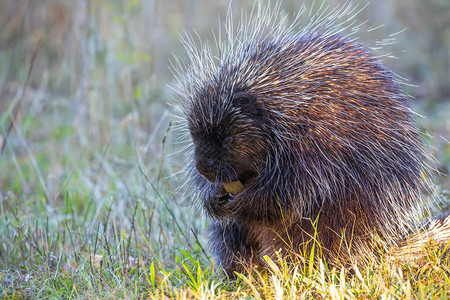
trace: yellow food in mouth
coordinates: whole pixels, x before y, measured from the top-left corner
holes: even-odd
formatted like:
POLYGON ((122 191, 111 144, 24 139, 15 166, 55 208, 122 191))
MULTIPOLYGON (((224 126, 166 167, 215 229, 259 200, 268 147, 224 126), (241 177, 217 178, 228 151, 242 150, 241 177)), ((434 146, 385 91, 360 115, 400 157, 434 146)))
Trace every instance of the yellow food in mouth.
POLYGON ((230 182, 225 183, 224 181, 223 186, 226 192, 233 194, 236 194, 243 190, 243 184, 240 182, 242 181, 236 180, 238 181, 230 182))

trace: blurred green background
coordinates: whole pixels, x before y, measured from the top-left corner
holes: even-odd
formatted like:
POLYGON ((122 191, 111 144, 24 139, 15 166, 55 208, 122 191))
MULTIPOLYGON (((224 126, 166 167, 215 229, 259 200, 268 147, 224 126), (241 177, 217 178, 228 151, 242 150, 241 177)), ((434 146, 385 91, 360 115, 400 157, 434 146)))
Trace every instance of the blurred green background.
MULTIPOLYGON (((3 143, 8 129, 8 115, 12 110, 24 140, 38 158, 43 182, 37 183, 35 178, 21 178, 24 190, 31 192, 37 185, 44 185, 50 198, 54 198, 65 178, 64 173, 80 160, 88 160, 96 147, 103 148, 109 143, 111 151, 126 164, 134 160, 128 139, 132 135, 150 174, 160 165, 150 162, 161 158, 161 138, 165 133, 169 122, 167 102, 172 102, 173 93, 169 86, 172 76, 168 67, 174 55, 183 60, 184 54, 179 39, 183 31, 196 32, 205 39, 212 39, 211 28, 218 30, 219 20, 225 20, 229 1, 180 0, 160 1, 155 0, 109 1, 3 0, 0 4, 0 85, 3 143)), ((450 126, 450 2, 446 0, 413 0, 391 1, 385 0, 371 2, 357 17, 360 22, 368 20, 360 34, 360 40, 371 45, 400 31, 407 29, 396 36, 397 42, 383 49, 399 59, 384 59, 395 71, 417 87, 407 87, 408 92, 414 97, 414 107, 426 117, 421 124, 430 135, 426 140, 436 148, 432 150, 443 173, 447 173, 450 162, 449 136, 450 126), (369 30, 380 25, 384 25, 376 30, 369 30)), ((14 156, 18 164, 25 163, 27 154, 16 133, 12 130, 2 156, 3 166, 0 174, 3 190, 18 179, 13 168, 6 170, 5 156, 14 156)), ((243 10, 248 12, 255 1, 236 0, 231 5, 237 19, 243 10)), ((294 13, 304 4, 310 6, 312 1, 285 1, 281 4, 285 11, 294 13)), ((326 1, 325 6, 335 7, 345 1, 326 1)), ((361 1, 361 8, 367 1, 361 1)))
MULTIPOLYGON (((135 225, 133 215, 138 207, 140 228, 153 239, 146 247, 135 247, 165 257, 166 246, 187 242, 198 229, 200 241, 204 239, 207 220, 199 217, 199 209, 193 209, 188 195, 177 190, 182 184, 174 174, 183 167, 183 158, 171 120, 170 105, 176 96, 170 86, 173 78, 169 67, 175 55, 182 61, 186 58, 179 38, 184 31, 196 33, 205 40, 213 40, 213 32, 226 17, 229 0, 142 0, 120 1, 92 0, 1 0, 0 5, 0 207, 3 230, 11 225, 10 219, 14 216, 20 226, 3 232, 2 243, 21 242, 15 239, 22 226, 33 226, 34 222, 56 228, 65 228, 66 221, 73 229, 83 223, 87 231, 77 231, 81 240, 89 240, 89 228, 104 217, 129 230, 135 225), (167 228, 179 228, 179 233, 167 234, 167 228)), ((382 48, 379 53, 391 53, 383 59, 395 72, 408 80, 407 92, 414 98, 413 107, 425 118, 418 118, 428 150, 437 160, 431 163, 444 175, 437 175, 436 182, 443 193, 447 195, 450 184, 448 177, 450 159, 450 0, 376 0, 370 4, 356 16, 360 23, 368 20, 359 34, 361 41, 376 47, 378 42, 395 37, 398 42, 382 48)), ((242 12, 249 11, 255 1, 235 0, 230 4, 237 20, 242 12)), ((285 11, 294 13, 304 4, 311 7, 312 1, 283 0, 282 6, 285 11)), ((17 259, 26 254, 19 247, 12 250, 4 245, 1 253, 17 259)), ((324 1, 331 8, 345 1, 324 1)), ((2 257, 2 263, 14 263, 11 258, 2 257)), ((367 1, 361 1, 362 8, 367 1)), ((319 0, 314 7, 319 8, 319 0)))

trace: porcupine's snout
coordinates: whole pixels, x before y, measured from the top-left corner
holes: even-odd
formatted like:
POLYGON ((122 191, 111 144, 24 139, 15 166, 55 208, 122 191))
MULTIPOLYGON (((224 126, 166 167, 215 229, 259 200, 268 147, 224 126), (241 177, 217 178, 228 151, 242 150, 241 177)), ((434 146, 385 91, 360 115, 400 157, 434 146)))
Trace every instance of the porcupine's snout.
POLYGON ((210 182, 216 182, 221 180, 220 168, 224 155, 223 151, 216 146, 214 140, 210 137, 208 137, 205 143, 196 146, 194 152, 194 164, 197 172, 210 182))
POLYGON ((228 157, 225 153, 221 153, 217 149, 216 151, 206 148, 199 148, 198 150, 196 147, 194 154, 194 165, 197 172, 211 183, 225 183, 234 182, 238 180, 244 183, 248 182, 251 179, 256 176, 255 171, 251 169, 251 167, 242 162, 237 157, 228 157))
POLYGON ((217 169, 216 165, 219 163, 216 160, 208 158, 209 159, 196 159, 195 163, 195 167, 199 174, 203 176, 206 179, 211 182, 215 182, 218 176, 217 175, 217 169))

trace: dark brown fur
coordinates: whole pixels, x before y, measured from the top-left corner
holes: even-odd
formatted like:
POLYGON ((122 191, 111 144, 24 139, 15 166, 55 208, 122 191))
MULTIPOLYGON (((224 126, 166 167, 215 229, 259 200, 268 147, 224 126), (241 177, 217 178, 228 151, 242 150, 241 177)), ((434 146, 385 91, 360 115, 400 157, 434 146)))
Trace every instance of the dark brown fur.
POLYGON ((407 98, 390 70, 364 46, 348 38, 335 34, 315 32, 304 32, 280 37, 262 37, 244 41, 230 54, 223 57, 217 67, 198 73, 193 69, 181 87, 185 99, 182 105, 193 144, 193 150, 188 169, 204 208, 212 218, 210 229, 211 249, 229 275, 251 264, 261 265, 264 254, 274 257, 278 249, 283 254, 309 252, 314 242, 329 262, 346 264, 370 257, 379 250, 396 244, 416 223, 422 206, 420 190, 423 186, 423 174, 427 173, 421 148, 407 98), (239 180, 244 184, 243 190, 235 195, 227 194, 221 183, 239 180))

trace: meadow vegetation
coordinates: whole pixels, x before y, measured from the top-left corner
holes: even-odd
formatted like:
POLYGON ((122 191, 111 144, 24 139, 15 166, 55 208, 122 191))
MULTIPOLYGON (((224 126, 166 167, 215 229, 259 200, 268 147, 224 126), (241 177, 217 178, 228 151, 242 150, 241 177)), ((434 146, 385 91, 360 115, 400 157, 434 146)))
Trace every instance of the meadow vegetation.
MULTIPOLYGON (((174 56, 184 59, 179 37, 184 30, 212 39, 211 28, 217 28, 220 20, 225 18, 228 1, 181 0, 167 1, 43 0, 5 0, 0 2, 0 298, 174 298, 178 299, 239 298, 293 299, 302 298, 450 298, 450 264, 438 249, 431 247, 425 260, 417 265, 384 263, 346 270, 333 268, 306 255, 297 263, 267 260, 267 270, 241 274, 236 282, 229 282, 210 256, 207 241, 208 220, 176 174, 185 164, 170 111, 175 95, 170 86, 172 75, 169 67, 174 56)), ((397 59, 386 57, 387 64, 417 87, 406 87, 410 94, 415 95, 414 108, 426 117, 418 120, 430 152, 437 159, 433 163, 442 175, 448 174, 450 162, 450 4, 445 0, 411 0, 407 2, 386 0, 372 3, 357 17, 362 21, 368 18, 371 25, 386 24, 382 28, 361 32, 361 40, 379 40, 408 26, 406 31, 395 36, 398 42, 388 48, 397 59)), ((436 182, 443 197, 449 197, 450 179, 437 173, 436 182)), ((238 17, 242 9, 250 9, 252 1, 233 1, 232 7, 238 17)), ((298 1, 284 0, 283 5, 287 11, 299 9, 298 1)), ((340 1, 329 1, 331 6, 340 1)))

